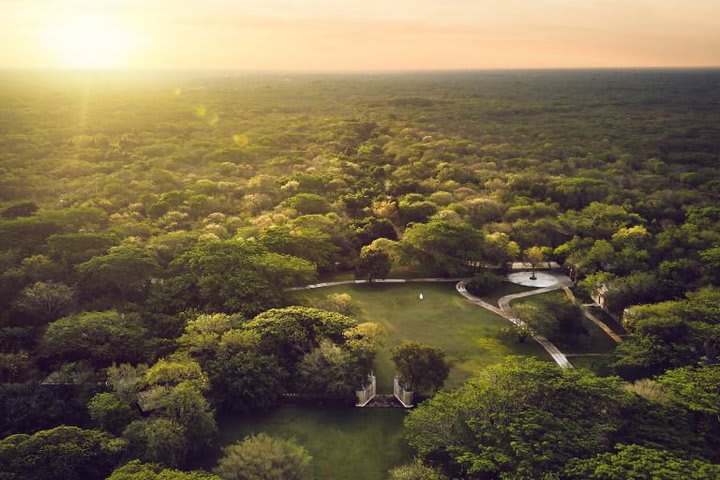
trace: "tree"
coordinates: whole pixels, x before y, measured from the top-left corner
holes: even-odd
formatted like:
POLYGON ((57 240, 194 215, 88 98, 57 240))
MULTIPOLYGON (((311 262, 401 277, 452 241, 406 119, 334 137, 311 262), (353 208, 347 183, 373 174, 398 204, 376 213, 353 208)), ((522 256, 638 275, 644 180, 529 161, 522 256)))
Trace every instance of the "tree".
POLYGON ((95 423, 105 430, 116 435, 122 433, 123 429, 132 421, 138 417, 138 411, 112 393, 99 393, 94 396, 88 404, 88 409, 90 416, 95 423))
POLYGON ((81 232, 77 233, 57 234, 50 236, 47 240, 49 251, 51 256, 67 265, 74 265, 88 261, 94 257, 107 254, 108 250, 119 243, 118 237, 113 234, 86 232, 81 232))
POLYGON ((17 301, 17 307, 43 322, 50 322, 56 320, 71 309, 75 298, 75 290, 71 287, 59 282, 47 281, 49 282, 37 282, 23 289, 17 301))
POLYGON ((286 389, 288 375, 274 356, 265 355, 252 351, 246 351, 236 352, 229 351, 219 353, 216 358, 208 362, 207 370, 210 383, 210 396, 214 404, 224 412, 248 413, 257 410, 266 410, 277 405, 286 389))
POLYGON ((506 264, 516 259, 520 253, 520 248, 518 244, 510 239, 506 233, 500 232, 495 232, 485 236, 483 247, 483 256, 488 264, 501 267, 505 267, 506 264))
POLYGON ((411 411, 406 421, 406 437, 421 457, 431 459, 459 478, 477 479, 486 478, 536 478, 560 468, 571 458, 592 455, 606 450, 611 446, 612 436, 623 424, 623 409, 632 399, 616 378, 600 378, 585 370, 562 369, 550 363, 528 358, 511 360, 483 369, 459 389, 449 392, 441 392, 411 411))
POLYGON ((516 332, 521 342, 530 334, 533 333, 545 336, 550 336, 556 333, 559 327, 557 319, 549 310, 542 305, 536 303, 526 302, 518 302, 512 306, 513 315, 519 319, 524 325, 517 326, 516 332))
POLYGON ((5 353, 0 352, 0 382, 17 383, 28 380, 32 377, 36 370, 34 359, 24 350, 19 352, 5 353))
POLYGON ((380 250, 363 247, 356 268, 356 277, 366 278, 371 282, 376 278, 385 278, 389 274, 392 267, 392 262, 389 254, 380 250))
POLYGON ((483 238, 482 233, 469 225, 439 220, 434 220, 426 224, 417 223, 407 228, 400 244, 404 251, 405 262, 417 262, 428 271, 446 274, 456 274, 467 270, 466 261, 482 261, 482 246, 483 238))
POLYGON ((0 250, 5 250, 18 249, 24 252, 32 252, 42 245, 49 236, 61 231, 61 224, 32 216, 33 217, 22 217, 10 220, 0 220, 0 250))
POLYGON ((223 480, 307 480, 311 478, 310 466, 312 458, 305 448, 300 445, 294 440, 286 440, 275 438, 262 433, 257 435, 247 437, 242 441, 234 444, 224 449, 224 454, 219 461, 215 471, 223 480))
POLYGON ((559 477, 563 480, 615 480, 638 479, 669 480, 683 479, 690 480, 709 480, 720 478, 720 465, 697 459, 686 459, 668 451, 637 445, 616 445, 616 452, 603 453, 589 459, 571 459, 559 477))
POLYGON ((200 391, 193 385, 184 382, 169 390, 162 404, 161 415, 181 425, 184 429, 188 444, 190 454, 196 454, 212 444, 217 433, 217 427, 211 407, 200 391))
POLYGON ((394 241, 398 240, 398 236, 394 226, 388 219, 372 217, 366 217, 366 218, 352 222, 352 226, 357 239, 362 246, 368 245, 378 238, 386 238, 394 241))
POLYGON ((0 216, 4 218, 13 219, 20 217, 26 217, 30 216, 38 210, 38 206, 33 202, 21 202, 10 206, 6 208, 0 212, 0 216))
POLYGON ((43 354, 53 359, 67 361, 88 359, 98 366, 106 366, 114 362, 137 360, 143 356, 146 330, 137 314, 123 314, 111 310, 102 312, 88 312, 64 317, 49 324, 47 329, 41 340, 40 348, 43 354))
POLYGON ((470 281, 466 285, 468 291, 474 295, 478 296, 482 296, 486 295, 493 290, 499 287, 505 280, 502 276, 487 270, 483 270, 483 271, 476 273, 470 281))
POLYGON ((304 393, 316 394, 333 397, 351 397, 367 377, 368 371, 361 368, 351 354, 329 341, 323 339, 317 347, 305 354, 298 365, 299 383, 304 393))
POLYGON ((624 309, 633 305, 638 305, 655 301, 662 299, 662 291, 656 274, 649 272, 635 272, 627 276, 614 279, 607 284, 607 291, 605 294, 605 306, 611 311, 615 313, 622 313, 624 309))
POLYGON ((282 207, 286 207, 294 210, 298 214, 295 216, 313 214, 324 214, 331 211, 332 207, 323 196, 311 193, 300 193, 287 199, 281 204, 282 207))
POLYGON ((665 370, 695 364, 703 360, 714 364, 720 357, 720 329, 716 320, 720 314, 720 288, 710 287, 694 292, 689 292, 684 300, 671 301, 648 305, 639 305, 628 309, 623 318, 624 325, 631 335, 617 348, 618 358, 616 365, 623 376, 631 379, 660 374, 665 370))
POLYGON ((446 480, 449 478, 437 469, 429 467, 418 461, 414 462, 409 464, 394 468, 389 473, 389 480, 446 480))
POLYGON ((107 379, 106 384, 112 388, 115 395, 122 401, 129 404, 135 403, 139 392, 143 383, 143 377, 148 368, 147 364, 141 364, 134 366, 127 363, 123 363, 119 365, 114 364, 107 368, 107 379))
POLYGON ((440 349, 432 346, 416 342, 405 342, 392 351, 392 359, 403 387, 421 395, 430 395, 441 388, 449 373, 450 367, 444 352, 440 349))
POLYGON ((220 477, 204 471, 197 471, 187 472, 165 468, 161 465, 156 463, 143 463, 137 459, 132 461, 114 470, 107 480, 221 480, 220 477))
MULTIPOLYGON (((337 258, 339 249, 333 241, 331 235, 320 230, 316 225, 308 226, 300 224, 302 226, 274 226, 263 229, 254 236, 259 243, 273 253, 292 256, 304 259, 316 265, 319 270, 326 271, 332 269, 337 258)), ((305 216, 294 220, 299 223, 309 217, 305 216)))
POLYGON ((354 300, 350 294, 346 293, 332 293, 320 299, 313 298, 307 299, 308 306, 338 313, 347 316, 355 316, 360 313, 361 308, 360 303, 354 300))
POLYGON ((244 324, 242 328, 255 332, 260 335, 261 349, 268 354, 277 355, 284 367, 290 368, 306 353, 318 346, 321 339, 326 338, 337 343, 342 343, 344 331, 356 325, 355 321, 350 318, 334 312, 330 312, 308 307, 285 307, 287 308, 269 310, 257 316, 252 320, 244 324))
POLYGON ((176 422, 165 418, 154 418, 149 420, 136 420, 129 424, 125 429, 122 436, 128 443, 127 457, 148 462, 157 462, 172 467, 184 466, 189 449, 188 440, 183 426, 176 422))
POLYGON ((145 249, 132 245, 121 245, 111 248, 107 254, 96 256, 85 262, 78 265, 77 269, 84 277, 86 282, 98 285, 102 288, 114 288, 125 297, 140 290, 146 285, 150 278, 159 268, 156 262, 145 249))
POLYGON ((667 400, 687 410, 717 417, 720 421, 720 365, 704 365, 697 367, 685 367, 667 371, 658 378, 658 382, 662 387, 666 395, 667 400))
POLYGON ((313 264, 305 259, 292 256, 274 253, 266 253, 255 257, 255 266, 261 274, 277 288, 285 289, 289 287, 302 285, 310 283, 317 278, 317 267, 313 264))
POLYGON ((160 309, 173 313, 191 308, 208 312, 240 313, 252 315, 280 304, 282 286, 273 284, 255 263, 256 257, 268 253, 262 246, 250 241, 229 240, 201 242, 183 254, 171 263, 172 277, 162 285, 158 285, 155 294, 160 309))
POLYGON ((524 257, 527 262, 531 264, 532 272, 531 278, 532 280, 536 279, 535 272, 536 265, 542 263, 545 259, 545 255, 542 247, 534 246, 525 250, 524 257))
POLYGON ((9 479, 18 480, 34 480, 40 477, 49 480, 64 480, 75 479, 102 480, 111 472, 124 448, 124 442, 103 432, 70 426, 62 426, 51 429, 39 431, 31 435, 22 434, 12 435, 0 440, 0 472, 9 479))
POLYGON ((199 363, 184 355, 173 355, 159 360, 143 373, 143 383, 150 387, 174 387, 182 383, 190 385, 197 389, 202 391, 208 389, 208 381, 207 376, 201 367, 199 363))
POLYGON ((222 335, 234 328, 239 326, 242 320, 242 316, 238 315, 230 315, 219 313, 217 314, 201 314, 187 322, 184 332, 177 340, 182 349, 197 358, 203 359, 214 355, 221 340, 222 335))

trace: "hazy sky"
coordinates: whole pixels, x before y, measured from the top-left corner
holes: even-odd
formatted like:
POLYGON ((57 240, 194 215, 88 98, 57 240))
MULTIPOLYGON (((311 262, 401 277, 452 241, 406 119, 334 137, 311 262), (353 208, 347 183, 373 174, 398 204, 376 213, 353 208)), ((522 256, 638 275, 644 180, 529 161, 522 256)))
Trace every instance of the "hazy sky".
POLYGON ((38 67, 97 66, 147 68, 206 68, 266 70, 351 70, 677 66, 720 66, 720 0, 293 0, 93 0, 0 0, 0 67, 38 67))

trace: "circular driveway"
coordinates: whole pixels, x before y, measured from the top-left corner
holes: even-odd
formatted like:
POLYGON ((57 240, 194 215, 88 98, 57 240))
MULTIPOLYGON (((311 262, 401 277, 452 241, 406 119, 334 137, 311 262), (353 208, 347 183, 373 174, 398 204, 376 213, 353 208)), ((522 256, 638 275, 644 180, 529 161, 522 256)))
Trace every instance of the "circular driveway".
POLYGON ((542 288, 554 286, 560 283, 569 281, 569 278, 565 275, 560 273, 541 271, 534 272, 536 279, 531 280, 532 272, 530 271, 521 271, 519 272, 514 272, 507 275, 507 280, 513 283, 525 286, 542 288))

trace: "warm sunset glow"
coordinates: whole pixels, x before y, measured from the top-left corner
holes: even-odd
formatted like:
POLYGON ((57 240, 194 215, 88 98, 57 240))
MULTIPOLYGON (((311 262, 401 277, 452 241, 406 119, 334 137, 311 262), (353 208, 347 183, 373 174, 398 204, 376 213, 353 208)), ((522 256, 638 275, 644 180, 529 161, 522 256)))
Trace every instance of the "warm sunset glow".
POLYGON ((720 31, 717 27, 720 7, 718 0, 637 0, 615 1, 533 0, 367 0, 359 1, 339 0, 0 0, 0 44, 8 46, 0 51, 0 68, 53 67, 123 67, 139 69, 226 69, 290 71, 335 70, 353 71, 376 70, 525 68, 663 67, 720 66, 720 31))
POLYGON ((137 35, 132 32, 115 19, 98 15, 74 15, 61 19, 55 24, 49 26, 45 34, 48 48, 60 67, 81 68, 112 68, 126 66, 129 55, 139 47, 140 41, 137 35))

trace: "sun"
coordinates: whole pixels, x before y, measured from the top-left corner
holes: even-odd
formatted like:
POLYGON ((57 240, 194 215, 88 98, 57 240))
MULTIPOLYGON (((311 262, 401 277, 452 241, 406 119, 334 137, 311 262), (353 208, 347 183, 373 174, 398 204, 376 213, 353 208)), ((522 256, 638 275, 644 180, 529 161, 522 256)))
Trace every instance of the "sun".
POLYGON ((130 55, 138 49, 141 43, 139 36, 117 19, 101 15, 85 14, 78 14, 59 19, 46 29, 46 40, 55 62, 60 66, 68 68, 114 68, 126 66, 130 55))

